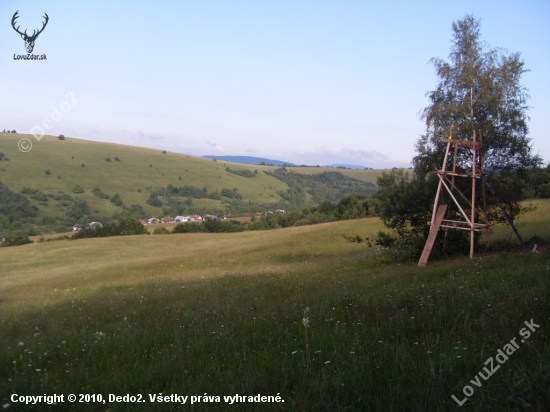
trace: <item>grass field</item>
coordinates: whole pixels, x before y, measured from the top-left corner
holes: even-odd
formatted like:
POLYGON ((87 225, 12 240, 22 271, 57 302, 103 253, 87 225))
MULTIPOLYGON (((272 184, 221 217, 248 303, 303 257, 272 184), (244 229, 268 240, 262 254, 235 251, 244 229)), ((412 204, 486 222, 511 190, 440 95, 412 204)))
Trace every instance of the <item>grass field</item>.
MULTIPOLYGON (((371 236, 383 226, 374 218, 268 231, 227 234, 185 234, 60 241, 0 249, 0 402, 12 410, 26 409, 9 400, 12 393, 23 395, 61 394, 144 395, 145 404, 99 402, 58 404, 55 410, 131 411, 148 410, 413 411, 475 410, 479 411, 550 410, 550 254, 546 245, 539 254, 511 252, 433 262, 421 269, 414 264, 388 264, 383 253, 365 244, 348 243, 342 235, 371 236), (478 378, 481 388, 471 382, 487 364, 514 337, 520 346, 487 380, 478 378), (223 395, 280 395, 284 403, 224 403, 223 395), (200 404, 150 403, 149 394, 200 396, 200 404), (521 344, 519 332, 531 318, 539 327, 521 344), (462 388, 471 386, 473 394, 466 398, 462 388), (467 400, 460 408, 452 396, 467 400)), ((519 226, 524 238, 549 235, 550 201, 539 201, 538 209, 521 218, 519 226)), ((496 227, 493 239, 508 239, 508 229, 496 227)))

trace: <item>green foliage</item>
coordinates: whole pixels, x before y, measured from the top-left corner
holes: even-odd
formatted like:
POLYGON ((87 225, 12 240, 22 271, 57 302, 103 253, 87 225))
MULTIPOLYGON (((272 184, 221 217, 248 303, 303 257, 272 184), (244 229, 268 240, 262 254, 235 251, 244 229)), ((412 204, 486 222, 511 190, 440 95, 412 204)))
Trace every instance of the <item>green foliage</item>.
POLYGON ((118 222, 114 221, 109 223, 103 224, 102 227, 98 226, 94 228, 84 228, 72 235, 71 239, 73 239, 119 236, 149 234, 146 228, 136 219, 132 217, 128 217, 118 222))
POLYGON ((109 157, 108 156, 105 160, 108 162, 111 162, 111 158, 109 157))
MULTIPOLYGON (((391 229, 390 233, 379 232, 375 241, 379 245, 386 248, 394 248, 393 255, 394 260, 401 261, 415 261, 420 257, 430 228, 427 224, 431 219, 433 207, 433 199, 436 191, 438 180, 437 176, 431 175, 424 179, 409 175, 409 173, 398 169, 394 169, 389 173, 384 173, 378 180, 380 189, 375 196, 378 200, 378 213, 387 228, 391 229)), ((449 256, 468 249, 469 233, 458 230, 451 230, 442 235, 437 237, 432 252, 432 256, 444 255, 449 256)), ((447 213, 447 219, 461 219, 456 210, 450 209, 447 213)))
POLYGON ((5 242, 0 242, 0 247, 5 247, 16 246, 33 243, 34 242, 27 237, 29 236, 17 236, 10 240, 6 240, 5 242))
POLYGON ((72 188, 72 192, 74 193, 81 194, 79 193, 84 193, 84 191, 85 191, 83 187, 77 184, 78 185, 76 185, 72 188))
POLYGON ((242 195, 238 192, 237 188, 235 188, 231 190, 226 188, 222 188, 221 192, 221 196, 223 196, 232 199, 242 199, 242 195))
POLYGON ((36 216, 38 216, 38 209, 36 206, 32 206, 26 196, 11 191, 7 186, 0 182, 0 234, 5 234, 10 232, 27 223, 31 223, 36 216))
POLYGON ((113 195, 110 200, 113 204, 114 202, 116 206, 123 206, 123 202, 118 193, 117 193, 113 195))
MULTIPOLYGON (((436 58, 432 59, 439 80, 435 90, 427 94, 430 102, 421 115, 426 124, 426 132, 416 143, 417 155, 413 158, 414 174, 410 177, 401 171, 394 171, 379 178, 380 191, 375 195, 379 201, 379 213, 385 224, 393 233, 378 236, 377 242, 386 247, 393 246, 404 260, 416 260, 420 255, 429 232, 428 223, 431 219, 434 198, 439 180, 432 172, 441 169, 447 144, 442 140, 452 135, 454 139, 483 141, 482 153, 487 178, 496 190, 508 213, 514 218, 528 210, 519 203, 529 192, 529 187, 525 180, 525 171, 540 165, 542 159, 532 154, 527 123, 527 92, 520 82, 522 74, 527 71, 518 53, 509 55, 500 49, 491 49, 481 40, 479 21, 468 15, 453 24, 453 41, 449 62, 436 58)), ((449 255, 468 251, 470 233, 458 230, 446 230, 437 237, 432 255, 449 255)), ((456 158, 456 173, 470 173, 472 156, 469 150, 459 149, 456 158)), ((505 218, 492 195, 487 195, 488 218, 493 223, 504 222, 505 218)), ((441 203, 449 205, 445 218, 452 220, 464 220, 450 197, 444 191, 441 195, 441 203)), ((464 193, 471 191, 471 180, 458 178, 455 182, 457 188, 464 193)), ((477 204, 484 204, 483 190, 476 190, 477 204)), ((453 169, 454 156, 448 156, 447 170, 453 169)), ((465 211, 469 217, 471 212, 466 207, 465 211)))
POLYGON ((169 232, 165 227, 158 227, 154 229, 153 234, 153 235, 170 234, 170 230, 169 232))
MULTIPOLYGON (((501 49, 489 49, 480 37, 480 22, 470 15, 466 15, 463 19, 453 23, 453 41, 449 62, 436 58, 432 59, 439 81, 435 90, 427 94, 431 104, 423 110, 422 117, 426 121, 427 131, 418 141, 417 148, 418 155, 414 158, 415 172, 423 176, 437 168, 441 168, 446 144, 442 140, 448 137, 453 127, 453 138, 472 140, 473 133, 476 132, 478 141, 482 137, 485 166, 488 173, 513 172, 539 165, 542 159, 532 153, 527 124, 528 96, 527 91, 520 83, 522 75, 527 72, 519 53, 508 54, 501 49)), ((466 170, 471 162, 471 154, 466 150, 459 150, 458 167, 466 170)))
POLYGON ((61 236, 46 238, 43 237, 45 236, 40 237, 37 242, 40 243, 57 241, 70 239, 70 237, 65 235, 61 236))
POLYGON ((91 212, 87 203, 85 200, 75 199, 68 203, 68 207, 66 213, 67 222, 78 222, 82 220, 90 219, 91 212))
POLYGON ((45 173, 46 175, 50 175, 51 174, 50 170, 46 170, 45 173))
POLYGON ((548 183, 539 186, 539 197, 542 198, 547 199, 545 198, 550 198, 550 183, 548 183))
POLYGON ((280 208, 301 208, 304 206, 313 206, 321 203, 325 201, 337 201, 342 198, 349 195, 366 195, 374 193, 377 189, 376 185, 346 176, 340 172, 324 172, 320 174, 315 174, 307 175, 288 171, 284 166, 273 171, 266 171, 265 173, 278 179, 286 183, 290 187, 285 191, 279 191, 278 193, 284 200, 279 204, 280 208))
POLYGON ((172 231, 172 233, 204 233, 208 231, 205 226, 201 224, 192 222, 185 222, 177 225, 176 225, 172 231))
POLYGON ((228 167, 225 168, 226 172, 237 175, 242 177, 251 178, 256 177, 258 173, 258 172, 257 168, 254 172, 252 172, 248 169, 235 170, 228 167))
POLYGON ((96 196, 106 200, 110 198, 110 196, 102 191, 97 184, 92 191, 92 193, 96 196))
POLYGON ((229 221, 225 220, 206 218, 201 225, 206 228, 209 233, 221 233, 240 232, 245 230, 244 226, 240 222, 233 220, 229 221))
POLYGON ((61 133, 58 137, 58 140, 65 140, 65 136, 62 134, 61 133))
POLYGON ((146 219, 148 215, 147 214, 142 206, 138 204, 134 204, 129 207, 123 206, 123 211, 114 213, 111 218, 113 220, 122 220, 128 217, 132 217, 136 219, 146 219))
POLYGON ((145 202, 148 204, 155 207, 162 207, 163 203, 162 202, 158 197, 157 193, 151 193, 149 199, 145 202))
POLYGON ((44 193, 37 189, 32 188, 28 187, 24 187, 21 191, 22 194, 25 194, 30 195, 30 198, 39 201, 44 202, 48 201, 48 196, 44 193))
POLYGON ((527 193, 529 197, 540 198, 550 198, 550 164, 543 168, 531 168, 525 172, 525 180, 529 187, 529 191, 527 193))
POLYGON ((120 162, 121 161, 119 157, 117 155, 115 158, 115 161, 120 162))
POLYGON ((3 152, 0 152, 0 161, 4 159, 5 155, 3 152))

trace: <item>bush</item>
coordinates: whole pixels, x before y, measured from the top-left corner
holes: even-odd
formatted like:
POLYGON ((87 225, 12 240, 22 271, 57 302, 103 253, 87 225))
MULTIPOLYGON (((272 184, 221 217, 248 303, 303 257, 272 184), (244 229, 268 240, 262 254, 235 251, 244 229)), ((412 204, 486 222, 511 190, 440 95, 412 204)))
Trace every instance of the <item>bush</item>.
POLYGON ((153 234, 156 235, 166 234, 170 234, 170 232, 164 227, 158 227, 154 229, 153 234))
POLYGON ((109 195, 103 192, 102 191, 99 187, 99 186, 96 185, 92 191, 92 192, 94 195, 103 199, 109 199, 110 197, 109 195))
POLYGON ((5 247, 16 246, 33 243, 34 242, 27 237, 29 236, 17 236, 10 240, 6 240, 5 242, 0 243, 0 247, 5 247))
POLYGON ((77 184, 77 185, 74 186, 72 190, 73 193, 84 193, 84 188, 77 184))
POLYGON ((62 134, 61 133, 58 137, 59 140, 65 140, 65 136, 62 134))
POLYGON ((208 232, 207 228, 201 224, 190 222, 184 222, 186 223, 181 223, 175 226, 172 232, 173 233, 203 233, 208 232))
POLYGON ((122 206, 123 204, 123 202, 120 197, 119 194, 116 194, 112 196, 110 200, 111 202, 115 203, 116 206, 122 206))
POLYGON ((119 157, 117 155, 115 158, 115 161, 120 162, 121 161, 119 157))
POLYGON ((51 174, 50 170, 46 170, 45 173, 46 175, 50 175, 51 174))
POLYGON ((549 184, 545 184, 541 185, 538 187, 539 195, 542 198, 550 198, 550 182, 549 184))
POLYGON ((105 160, 108 162, 111 162, 111 158, 109 157, 108 156, 105 160))
POLYGON ((149 234, 146 228, 136 219, 132 217, 128 217, 120 222, 113 222, 105 224, 101 227, 89 228, 84 228, 72 235, 71 239, 73 239, 103 237, 117 236, 149 234))
POLYGON ((159 199, 157 194, 153 192, 152 194, 151 192, 149 199, 145 202, 148 204, 155 207, 162 207, 163 204, 161 200, 159 199))

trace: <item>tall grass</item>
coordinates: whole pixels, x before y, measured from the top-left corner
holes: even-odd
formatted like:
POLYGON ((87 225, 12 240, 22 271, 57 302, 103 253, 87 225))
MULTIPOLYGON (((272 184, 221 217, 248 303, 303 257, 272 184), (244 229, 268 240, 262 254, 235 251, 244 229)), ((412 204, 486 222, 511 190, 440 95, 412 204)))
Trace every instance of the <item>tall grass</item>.
POLYGON ((3 405, 12 393, 27 395, 83 393, 96 394, 145 394, 146 404, 63 403, 55 407, 59 410, 219 410, 344 411, 549 410, 550 406, 550 323, 550 256, 545 248, 541 254, 511 253, 433 262, 421 270, 414 265, 389 265, 378 251, 344 241, 342 235, 376 231, 377 220, 368 219, 269 232, 185 237, 172 249, 168 246, 177 236, 128 237, 128 244, 116 247, 109 239, 91 239, 87 245, 64 241, 24 246, 6 256, 9 279, 2 275, 0 313, 0 397, 3 405), (524 321, 533 319, 540 327, 460 408, 451 397, 463 398, 462 389, 484 366, 484 362, 519 333, 524 321), (281 395, 285 403, 204 403, 189 405, 148 403, 148 394, 181 395, 281 395), (11 298, 18 288, 25 290, 16 296, 29 298, 27 308, 11 298), (175 257, 168 254, 178 247, 190 253, 175 257), (145 256, 132 263, 139 250, 145 256), (27 268, 34 274, 30 278, 23 273, 27 268), (125 252, 119 263, 115 253, 125 252), (164 252, 165 261, 153 257, 164 252), (155 269, 144 262, 152 258, 155 269), (103 265, 94 258, 107 258, 103 265))

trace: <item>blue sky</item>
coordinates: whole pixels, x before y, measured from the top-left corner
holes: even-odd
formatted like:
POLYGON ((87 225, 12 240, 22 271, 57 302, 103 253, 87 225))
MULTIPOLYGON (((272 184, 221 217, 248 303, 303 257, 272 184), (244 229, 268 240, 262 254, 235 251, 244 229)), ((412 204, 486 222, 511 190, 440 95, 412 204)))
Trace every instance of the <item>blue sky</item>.
POLYGON ((346 163, 374 167, 410 166, 416 140, 425 130, 418 113, 428 104, 425 93, 434 88, 437 80, 429 61, 431 57, 447 58, 451 47, 451 23, 469 13, 481 20, 481 36, 492 47, 504 47, 510 52, 520 52, 529 71, 522 79, 530 94, 530 134, 535 152, 550 162, 550 2, 545 1, 335 1, 131 1, 1 1, 0 10, 0 127, 25 133, 50 118, 55 108, 63 117, 53 123, 47 134, 58 134, 92 140, 149 147, 196 155, 251 155, 306 164, 346 163), (18 25, 30 32, 41 27, 43 12, 49 13, 49 24, 37 39, 33 54, 47 54, 47 61, 15 61, 13 54, 25 54, 24 42, 11 26, 11 18, 17 9, 19 13, 18 25))

